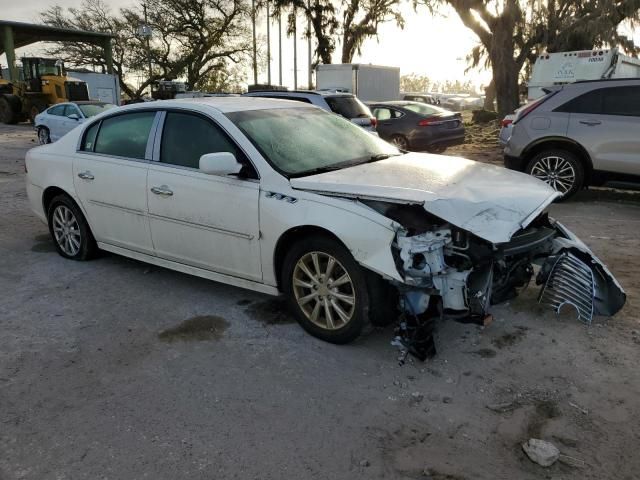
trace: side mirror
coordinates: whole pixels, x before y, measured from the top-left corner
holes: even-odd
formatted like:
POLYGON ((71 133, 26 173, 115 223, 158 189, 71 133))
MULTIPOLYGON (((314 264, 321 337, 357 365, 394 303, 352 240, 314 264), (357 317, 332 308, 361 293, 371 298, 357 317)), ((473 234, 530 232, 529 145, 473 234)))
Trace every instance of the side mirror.
POLYGON ((242 170, 242 165, 238 162, 233 154, 228 152, 218 152, 216 153, 209 153, 201 156, 199 162, 199 169, 204 173, 212 175, 226 176, 229 175, 236 175, 242 170))
POLYGON ((78 116, 79 115, 74 113, 69 115, 68 116, 67 118, 78 121, 80 117, 78 116))

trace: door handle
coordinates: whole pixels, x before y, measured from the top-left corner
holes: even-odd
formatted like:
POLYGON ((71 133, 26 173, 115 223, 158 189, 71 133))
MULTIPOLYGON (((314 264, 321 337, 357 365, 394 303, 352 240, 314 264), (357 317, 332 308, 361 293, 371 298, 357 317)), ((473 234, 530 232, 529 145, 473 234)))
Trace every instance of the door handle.
POLYGON ((86 172, 82 172, 78 173, 78 177, 85 180, 94 180, 95 177, 92 175, 90 171, 84 171, 86 172))
POLYGON ((159 187, 155 187, 155 186, 150 189, 152 193, 159 195, 167 196, 171 196, 173 195, 173 191, 169 189, 169 187, 165 185, 163 185, 159 187))
POLYGON ((599 125, 603 122, 596 120, 580 120, 579 123, 590 126, 594 126, 599 125))

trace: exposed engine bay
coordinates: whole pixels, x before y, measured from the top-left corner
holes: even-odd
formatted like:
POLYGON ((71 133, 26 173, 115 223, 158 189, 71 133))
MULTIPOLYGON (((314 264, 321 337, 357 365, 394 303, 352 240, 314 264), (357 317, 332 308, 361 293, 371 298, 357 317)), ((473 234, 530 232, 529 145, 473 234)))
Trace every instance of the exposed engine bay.
POLYGON ((365 203, 399 224, 392 250, 398 271, 405 282, 394 282, 400 294, 400 308, 402 315, 397 339, 408 351, 422 360, 435 354, 432 323, 436 317, 482 322, 491 306, 513 299, 535 278, 535 284, 541 286, 538 300, 558 313, 565 308, 572 308, 581 322, 590 323, 594 315, 613 315, 623 306, 626 298, 624 291, 606 268, 577 237, 560 224, 543 213, 513 235, 509 242, 493 244, 430 214, 422 206, 369 201, 365 203))

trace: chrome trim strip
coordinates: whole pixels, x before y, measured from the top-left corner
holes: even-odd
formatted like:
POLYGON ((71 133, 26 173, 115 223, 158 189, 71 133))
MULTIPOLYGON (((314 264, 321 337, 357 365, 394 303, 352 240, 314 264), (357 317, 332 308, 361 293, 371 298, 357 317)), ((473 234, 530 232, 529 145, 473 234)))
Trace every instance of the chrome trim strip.
POLYGON ((99 201, 90 199, 89 203, 102 207, 111 208, 134 214, 141 216, 146 216, 146 212, 141 210, 133 209, 128 208, 117 205, 99 201))
POLYGON ((247 240, 251 240, 255 237, 252 235, 243 233, 224 229, 210 225, 186 221, 160 215, 150 213, 149 216, 150 218, 155 219, 162 220, 174 223, 198 228, 225 234, 236 237, 242 238, 247 240))

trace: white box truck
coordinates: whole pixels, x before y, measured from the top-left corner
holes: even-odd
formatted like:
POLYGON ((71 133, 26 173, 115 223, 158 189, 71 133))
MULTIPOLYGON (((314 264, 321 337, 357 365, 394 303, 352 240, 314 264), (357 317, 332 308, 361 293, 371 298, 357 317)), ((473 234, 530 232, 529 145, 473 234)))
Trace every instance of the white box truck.
POLYGON ((538 56, 532 70, 531 77, 528 84, 528 102, 544 96, 543 88, 552 86, 565 84, 583 80, 590 80, 624 78, 640 78, 640 60, 620 53, 618 49, 589 50, 565 52, 549 53, 538 56))
POLYGON ((117 105, 120 105, 120 87, 118 77, 114 75, 93 72, 85 70, 66 69, 70 76, 86 82, 89 90, 89 99, 96 100, 117 105))
POLYGON ((366 64, 321 64, 316 67, 316 89, 354 93, 361 101, 383 101, 398 100, 400 93, 400 69, 396 67, 381 66, 366 64))

